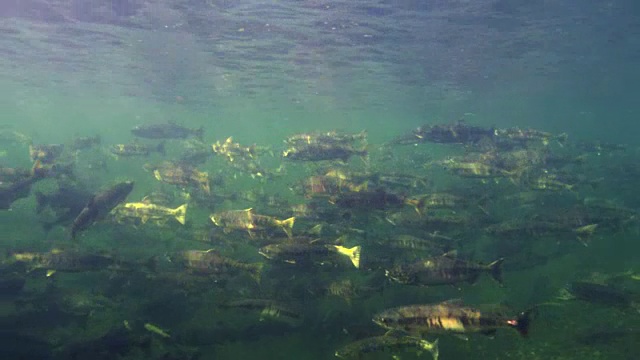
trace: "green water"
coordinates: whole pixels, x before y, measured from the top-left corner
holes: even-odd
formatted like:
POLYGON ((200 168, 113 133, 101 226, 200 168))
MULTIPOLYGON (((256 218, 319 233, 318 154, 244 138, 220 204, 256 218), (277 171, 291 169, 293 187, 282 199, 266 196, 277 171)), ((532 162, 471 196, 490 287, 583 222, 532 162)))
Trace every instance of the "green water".
MULTIPOLYGON (((137 182, 127 201, 137 201, 151 192, 176 188, 156 181, 142 166, 163 157, 116 159, 107 153, 109 144, 134 142, 130 129, 137 124, 175 122, 188 128, 204 127, 206 145, 232 137, 235 142, 273 147, 275 155, 262 163, 270 171, 285 163, 286 172, 269 180, 256 180, 232 168, 221 158, 212 158, 197 168, 226 179, 221 187, 211 186, 214 195, 257 191, 296 203, 307 201, 288 190, 291 185, 312 174, 314 167, 282 160, 283 139, 296 133, 337 130, 350 133, 367 130, 371 164, 352 157, 350 169, 434 176, 438 192, 455 185, 476 192, 513 194, 515 185, 506 180, 497 184, 458 178, 422 165, 463 153, 462 147, 429 143, 394 149, 394 161, 382 162, 381 145, 424 124, 452 123, 460 118, 475 126, 532 128, 556 134, 567 133, 571 142, 596 141, 627 145, 627 151, 592 156, 580 175, 599 180, 598 186, 556 196, 567 203, 594 197, 637 211, 638 106, 637 101, 640 7, 633 1, 586 2, 474 1, 190 1, 130 0, 88 4, 81 1, 29 0, 0 3, 0 127, 29 135, 35 144, 70 143, 74 137, 100 134, 101 147, 79 153, 75 171, 81 184, 94 192, 125 179, 137 182), (92 159, 105 159, 107 170, 89 169, 86 164, 92 159)), ((48 179, 35 184, 31 196, 15 201, 9 210, 0 210, 1 251, 41 251, 78 246, 84 251, 116 253, 130 260, 162 257, 174 251, 219 248, 229 257, 246 262, 265 262, 264 278, 259 285, 243 275, 223 285, 200 279, 193 283, 157 278, 144 272, 59 273, 49 280, 40 272, 19 274, 28 280, 20 295, 0 295, 1 330, 0 356, 18 359, 68 358, 74 343, 85 346, 76 358, 92 358, 87 352, 113 359, 333 359, 335 350, 362 337, 385 334, 371 322, 372 315, 391 307, 461 298, 469 305, 502 304, 519 311, 543 302, 526 339, 505 328, 494 337, 471 335, 468 340, 440 334, 440 359, 635 359, 640 348, 638 307, 620 308, 584 301, 557 301, 558 292, 574 280, 638 271, 638 226, 634 220, 617 230, 598 231, 588 246, 548 236, 513 239, 545 260, 530 267, 508 257, 503 288, 484 276, 474 285, 411 287, 388 283, 379 269, 354 269, 347 266, 301 269, 266 262, 243 233, 228 236, 239 244, 193 242, 196 232, 212 228, 207 207, 191 203, 185 227, 126 226, 102 220, 83 233, 79 244, 70 243, 68 227, 57 226, 48 233, 42 231, 33 192, 56 190, 56 180, 48 179), (222 302, 243 297, 288 300, 305 310, 302 324, 260 319, 259 311, 220 308, 222 302), (347 279, 383 287, 351 301, 311 292, 317 285, 347 279), (78 315, 45 304, 56 294, 104 298, 104 303, 78 315), (146 342, 116 353, 117 344, 95 341, 111 331, 123 331, 126 320, 146 342), (154 324, 172 334, 168 340, 142 329, 144 323, 154 324)), ((349 243, 363 242, 363 264, 382 253, 367 252, 367 246, 394 232, 380 212, 360 214, 348 224, 368 234, 349 243)), ((498 245, 483 229, 465 228, 460 251, 476 261, 495 261, 498 245)), ((1 167, 32 167, 27 144, 1 143, 1 167)), ((291 211, 246 200, 216 202, 215 211, 254 208, 285 219, 291 211)), ((173 159, 181 152, 183 142, 170 140, 166 159, 173 159)), ((557 199, 552 195, 533 204, 543 212, 557 199)), ((624 280, 624 289, 637 293, 640 287, 637 278, 624 280)), ((496 201, 494 212, 507 219, 513 212, 496 201)), ((388 353, 368 355, 364 359, 391 359, 388 353)), ((406 352, 401 359, 430 358, 406 352)))

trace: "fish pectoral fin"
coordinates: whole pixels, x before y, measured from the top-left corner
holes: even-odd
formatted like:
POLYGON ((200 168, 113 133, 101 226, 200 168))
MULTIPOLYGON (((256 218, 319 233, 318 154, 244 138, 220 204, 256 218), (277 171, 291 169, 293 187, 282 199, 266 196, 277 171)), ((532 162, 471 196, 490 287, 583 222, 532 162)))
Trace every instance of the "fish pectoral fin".
POLYGON ((442 302, 444 303, 442 304, 456 305, 461 306, 464 304, 462 299, 460 298, 452 298, 454 299, 450 299, 442 302))
POLYGON ((468 336, 461 334, 454 334, 455 337, 459 339, 464 341, 468 341, 469 340, 468 336))
POLYGON ((481 331, 481 334, 488 336, 492 338, 494 337, 497 331, 496 329, 491 329, 487 330, 481 331))
POLYGON ((451 250, 441 255, 442 257, 446 257, 454 259, 458 256, 458 254, 457 250, 451 250))
POLYGON ((46 271, 46 277, 50 277, 54 275, 56 272, 56 270, 55 270, 50 269, 46 271))

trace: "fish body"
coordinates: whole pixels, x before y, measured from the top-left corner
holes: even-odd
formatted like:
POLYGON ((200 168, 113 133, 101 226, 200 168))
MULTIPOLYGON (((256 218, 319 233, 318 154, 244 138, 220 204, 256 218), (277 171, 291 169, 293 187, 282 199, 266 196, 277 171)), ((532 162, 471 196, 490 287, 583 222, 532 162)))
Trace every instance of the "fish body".
POLYGON ((367 133, 365 129, 362 132, 353 134, 341 133, 334 131, 296 134, 289 137, 285 140, 285 143, 294 146, 317 144, 334 145, 348 145, 356 141, 366 141, 367 137, 367 133))
POLYGON ((29 178, 33 173, 33 171, 25 168, 18 168, 0 167, 0 184, 7 183, 11 183, 29 178))
POLYGON ((45 269, 49 271, 48 276, 54 271, 69 272, 97 271, 106 269, 115 264, 115 260, 110 256, 73 251, 64 251, 55 249, 49 252, 37 252, 15 253, 10 256, 9 261, 25 263, 30 270, 41 269, 45 269))
POLYGON ((50 164, 54 162, 62 153, 64 149, 64 144, 48 144, 46 145, 30 145, 29 150, 30 156, 33 161, 39 161, 46 164, 50 164))
POLYGON ((190 137, 195 137, 201 140, 205 131, 202 127, 197 129, 191 129, 172 123, 167 123, 165 124, 144 124, 134 127, 131 131, 134 136, 151 139, 184 139, 190 137))
POLYGON ((452 302, 445 302, 437 304, 417 305, 405 306, 386 310, 374 316, 373 321, 385 329, 401 331, 411 335, 423 336, 428 334, 449 333, 477 333, 492 334, 499 328, 514 328, 523 336, 527 336, 531 318, 531 311, 525 311, 514 317, 495 312, 483 312, 477 309, 452 302))
POLYGON ((165 155, 165 150, 164 143, 160 143, 155 147, 151 147, 143 144, 133 143, 131 144, 115 144, 110 147, 110 152, 114 155, 121 157, 143 156, 147 156, 152 153, 155 152, 165 155))
POLYGON ((170 334, 166 331, 155 325, 150 323, 145 323, 144 325, 144 329, 150 332, 160 336, 164 338, 170 338, 170 334))
POLYGON ((330 144, 321 144, 314 143, 295 147, 292 147, 283 152, 283 157, 291 160, 310 161, 335 160, 339 159, 345 162, 348 161, 351 156, 356 155, 364 157, 368 155, 367 149, 362 149, 358 150, 350 146, 330 144))
POLYGON ((78 232, 87 228, 93 224, 94 222, 103 218, 108 214, 120 203, 124 201, 133 188, 134 184, 132 181, 127 181, 116 184, 104 191, 99 193, 92 197, 87 204, 74 220, 71 229, 71 235, 73 239, 78 232))
POLYGON ((494 134, 497 139, 508 140, 517 143, 526 144, 530 142, 539 142, 546 146, 552 140, 556 140, 561 145, 565 142, 568 136, 564 133, 558 135, 533 129, 507 128, 509 129, 495 129, 494 134))
POLYGON ((362 359, 366 354, 384 352, 395 352, 410 349, 415 349, 419 355, 422 351, 427 351, 431 353, 434 360, 438 360, 439 355, 438 340, 431 342, 417 337, 402 335, 398 336, 392 335, 384 335, 382 336, 370 337, 353 342, 336 351, 334 356, 344 359, 362 359))
POLYGON ((33 184, 43 177, 33 175, 29 177, 7 185, 0 183, 0 210, 6 210, 10 209, 12 203, 17 200, 25 197, 29 196, 32 184, 33 184))
POLYGON ((222 227, 225 231, 238 230, 245 230, 251 233, 258 231, 262 231, 275 228, 281 228, 290 238, 292 235, 291 230, 293 227, 295 220, 295 216, 284 220, 280 220, 269 216, 254 214, 252 208, 242 210, 234 210, 215 213, 210 215, 211 221, 217 226, 222 227))
POLYGON ((301 187, 302 193, 307 197, 313 197, 334 196, 346 192, 359 192, 367 189, 367 183, 356 184, 346 179, 339 177, 324 175, 319 175, 317 176, 312 176, 307 178, 302 182, 301 187))
POLYGON ((354 209, 358 208, 363 209, 384 209, 401 207, 407 203, 404 197, 387 191, 381 188, 369 190, 364 190, 356 192, 344 192, 334 197, 333 202, 336 205, 342 208, 354 209))
POLYGON ((413 196, 406 200, 406 203, 414 207, 418 213, 424 213, 426 210, 440 208, 454 208, 459 206, 464 203, 463 199, 457 196, 451 194, 445 193, 431 193, 433 194, 428 194, 413 196))
POLYGON ((123 204, 114 209, 114 214, 117 220, 124 220, 128 218, 138 218, 143 224, 150 220, 159 223, 165 223, 168 218, 173 218, 181 224, 184 225, 186 220, 186 215, 188 204, 184 204, 174 209, 142 201, 144 202, 135 202, 123 204))
POLYGON ((52 220, 46 221, 42 221, 43 228, 47 231, 57 225, 65 225, 71 223, 85 207, 88 202, 94 195, 79 186, 73 186, 69 184, 61 183, 55 192, 45 193, 37 191, 35 194, 36 200, 36 212, 40 214, 47 208, 54 210, 55 216, 52 220))
POLYGON ((97 136, 89 137, 78 137, 74 139, 71 145, 71 149, 75 151, 91 148, 91 147, 96 146, 101 144, 101 139, 99 135, 95 135, 97 136))
POLYGON ((160 166, 153 168, 154 177, 159 181, 183 187, 192 186, 196 186, 198 187, 208 194, 210 193, 210 186, 207 172, 202 172, 191 166, 181 163, 163 162, 160 166))
POLYGON ((303 320, 303 314, 297 309, 290 305, 267 299, 244 299, 240 300, 235 300, 223 303, 221 307, 235 309, 256 310, 260 312, 260 320, 273 319, 282 320, 296 326, 301 324, 303 320))
POLYGON ((477 161, 459 161, 452 159, 441 162, 445 169, 461 177, 480 178, 509 177, 515 175, 513 173, 494 166, 477 161))
POLYGON ((384 241, 380 241, 379 244, 385 247, 394 249, 409 250, 433 253, 443 253, 443 246, 434 240, 443 240, 452 241, 452 239, 443 235, 433 234, 430 239, 422 238, 404 234, 398 234, 389 238, 384 241))
POLYGON ((336 253, 348 257, 356 269, 360 267, 360 262, 361 246, 356 246, 351 248, 335 245, 312 244, 298 243, 281 243, 279 244, 271 244, 260 248, 259 253, 269 259, 291 263, 300 264, 304 264, 315 261, 320 261, 336 253))
POLYGON ((387 277, 396 282, 409 285, 420 285, 425 286, 434 285, 453 284, 466 281, 472 283, 476 281, 482 273, 489 273, 497 282, 502 283, 502 268, 503 258, 486 265, 464 261, 447 255, 418 260, 419 261, 408 264, 399 265, 386 272, 387 277))
POLYGON ((5 129, 0 129, 0 143, 7 143, 28 144, 32 144, 32 139, 28 136, 13 130, 5 129))
POLYGON ((244 271, 248 273, 258 282, 260 282, 263 263, 244 263, 223 256, 218 252, 214 250, 201 251, 193 250, 189 250, 181 252, 174 256, 172 260, 178 263, 191 273, 199 275, 208 275, 220 278, 237 275, 240 272, 244 271))
POLYGON ((593 303, 597 303, 620 308, 629 308, 633 307, 638 308, 638 304, 634 300, 638 298, 638 296, 626 290, 609 285, 586 281, 575 281, 569 284, 568 289, 569 293, 577 299, 593 303))
POLYGON ((223 143, 219 142, 219 141, 212 145, 212 149, 215 154, 226 157, 228 161, 233 162, 237 159, 246 160, 250 160, 255 159, 259 150, 255 144, 251 146, 243 146, 238 143, 234 143, 232 137, 228 137, 223 143))

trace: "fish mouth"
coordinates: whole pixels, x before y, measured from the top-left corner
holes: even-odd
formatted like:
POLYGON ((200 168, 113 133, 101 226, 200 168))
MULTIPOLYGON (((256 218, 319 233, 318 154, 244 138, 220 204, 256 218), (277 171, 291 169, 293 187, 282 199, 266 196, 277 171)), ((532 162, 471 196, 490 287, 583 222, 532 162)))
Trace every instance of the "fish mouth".
POLYGON ((386 329, 388 328, 381 319, 375 318, 373 318, 372 321, 374 323, 377 325, 378 325, 386 329))

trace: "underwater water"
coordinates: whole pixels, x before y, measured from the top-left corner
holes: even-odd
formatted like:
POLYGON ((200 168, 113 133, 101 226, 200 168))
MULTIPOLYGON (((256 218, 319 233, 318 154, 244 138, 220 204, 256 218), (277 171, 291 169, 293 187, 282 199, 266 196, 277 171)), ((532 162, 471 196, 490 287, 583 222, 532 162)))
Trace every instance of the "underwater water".
POLYGON ((383 346, 382 341, 438 341, 439 359, 636 359, 640 348, 640 309, 638 149, 637 85, 640 81, 640 4, 633 1, 425 1, 5 0, 0 3, 0 356, 5 359, 334 359, 338 353, 353 359, 433 358, 433 353, 415 346, 383 346), (423 308, 385 327, 371 320, 388 309, 417 304, 423 308), (379 336, 370 346, 343 353, 357 341, 379 336), (518 334, 527 321, 528 334, 518 334))

